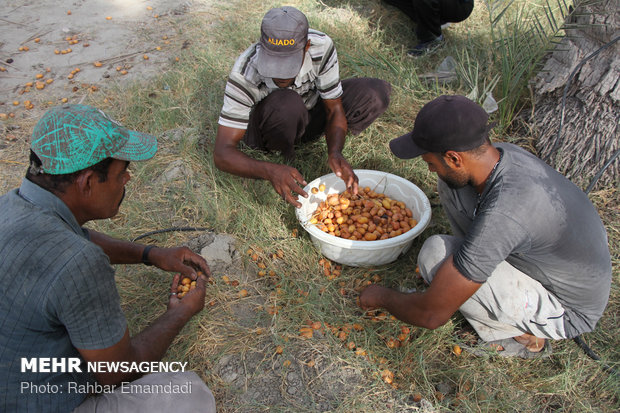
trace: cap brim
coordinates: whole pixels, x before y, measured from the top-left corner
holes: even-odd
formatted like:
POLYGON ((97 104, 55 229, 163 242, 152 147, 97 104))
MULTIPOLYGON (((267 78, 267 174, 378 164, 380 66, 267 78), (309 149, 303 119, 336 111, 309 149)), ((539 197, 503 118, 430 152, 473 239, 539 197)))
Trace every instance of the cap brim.
POLYGON ((258 56, 257 63, 257 69, 260 75, 267 78, 284 79, 288 79, 295 78, 298 74, 301 68, 303 62, 304 48, 296 51, 288 55, 276 54, 272 54, 265 48, 260 48, 257 52, 258 56))
POLYGON ((111 156, 111 158, 128 161, 142 161, 150 159, 154 156, 157 150, 157 140, 155 136, 139 132, 126 129, 126 131, 128 138, 127 142, 117 151, 111 156))
POLYGON ((401 159, 409 159, 414 158, 428 152, 427 150, 421 148, 415 144, 412 138, 412 132, 409 133, 394 139, 389 142, 389 146, 392 153, 397 157, 401 159))

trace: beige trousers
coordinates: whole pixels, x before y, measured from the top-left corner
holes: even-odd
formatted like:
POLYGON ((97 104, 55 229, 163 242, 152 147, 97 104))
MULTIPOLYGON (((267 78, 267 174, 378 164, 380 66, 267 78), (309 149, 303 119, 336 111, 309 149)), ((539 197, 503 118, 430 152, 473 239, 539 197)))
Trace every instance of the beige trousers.
MULTIPOLYGON (((458 309, 484 341, 493 341, 517 336, 528 333, 540 338, 559 339, 566 338, 563 315, 565 311, 558 299, 548 291, 538 282, 504 261, 498 265, 486 282, 479 288, 477 292, 458 309)), ((433 235, 426 240, 418 256, 418 263, 422 277, 429 283, 444 260, 456 251, 461 242, 460 238, 447 235, 433 235)))
POLYGON ((90 396, 72 412, 77 413, 123 413, 130 412, 135 413, 142 412, 146 413, 169 412, 195 412, 216 413, 215 400, 210 390, 195 372, 181 372, 177 373, 152 373, 131 382, 126 382, 116 387, 114 392, 90 396))

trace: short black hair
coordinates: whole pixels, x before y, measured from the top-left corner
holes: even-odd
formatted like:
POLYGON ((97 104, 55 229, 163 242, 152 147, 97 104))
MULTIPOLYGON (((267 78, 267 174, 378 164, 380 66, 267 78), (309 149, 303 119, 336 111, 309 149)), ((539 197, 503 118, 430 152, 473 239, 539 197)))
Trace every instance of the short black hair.
MULTIPOLYGON (((475 158, 481 157, 489 148, 492 144, 490 138, 487 138, 482 144, 475 148, 461 152, 466 153, 475 158)), ((445 154, 446 155, 447 151, 439 154, 442 156, 439 156, 440 160, 444 166, 448 165, 444 159, 445 154)))
POLYGON ((67 174, 61 174, 55 175, 42 172, 42 163, 39 157, 30 149, 30 165, 26 173, 26 179, 53 193, 64 193, 67 187, 73 183, 81 173, 87 170, 91 170, 95 172, 99 178, 99 182, 104 182, 107 180, 108 172, 114 158, 107 158, 96 164, 82 170, 67 174))

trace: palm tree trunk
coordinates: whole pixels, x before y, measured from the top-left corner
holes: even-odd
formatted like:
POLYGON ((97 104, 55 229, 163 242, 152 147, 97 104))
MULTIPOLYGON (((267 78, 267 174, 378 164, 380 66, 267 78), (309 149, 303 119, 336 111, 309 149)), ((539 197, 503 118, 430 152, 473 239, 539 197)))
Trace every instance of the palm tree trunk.
POLYGON ((620 156, 620 140, 618 136, 620 119, 620 40, 620 0, 601 0, 576 3, 576 9, 571 15, 571 20, 566 25, 566 35, 548 58, 544 67, 535 78, 535 103, 531 120, 537 134, 536 147, 540 157, 584 189, 603 168, 605 164, 610 164, 598 180, 598 187, 619 184, 620 156))

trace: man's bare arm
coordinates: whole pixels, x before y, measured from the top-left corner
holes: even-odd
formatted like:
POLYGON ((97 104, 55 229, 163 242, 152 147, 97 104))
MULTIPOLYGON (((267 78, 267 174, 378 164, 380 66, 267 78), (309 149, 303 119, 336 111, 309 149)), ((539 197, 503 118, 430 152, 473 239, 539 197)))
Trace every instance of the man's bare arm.
POLYGON ((466 278, 457 270, 453 263, 451 255, 440 267, 427 290, 420 293, 404 293, 378 285, 373 285, 364 290, 360 297, 360 304, 364 309, 375 308, 384 308, 397 318, 410 324, 430 329, 435 329, 445 324, 461 305, 475 293, 481 285, 466 278))
POLYGON ((270 162, 258 161, 248 156, 239 150, 238 146, 245 134, 245 130, 228 127, 219 125, 217 132, 213 156, 216 167, 221 170, 238 176, 257 179, 268 179, 269 175, 270 162))
POLYGON ((345 114, 341 99, 331 99, 323 100, 326 111, 326 128, 325 133, 328 152, 328 163, 333 172, 345 182, 347 188, 350 188, 355 195, 358 190, 358 178, 351 167, 342 154, 346 139, 346 135, 348 128, 345 114))
POLYGON ((216 167, 223 171, 246 178, 263 179, 270 181, 277 193, 286 201, 297 207, 302 206, 297 200, 297 195, 308 196, 300 185, 307 185, 304 179, 297 169, 284 165, 256 160, 246 155, 237 148, 246 130, 237 129, 219 125, 213 155, 216 167))
MULTIPOLYGON (((197 275, 196 271, 200 269, 205 275, 210 275, 210 270, 206 261, 203 257, 195 253, 186 247, 166 248, 154 247, 149 250, 146 258, 152 264, 166 271, 177 272, 195 279, 197 275)), ((90 240, 94 243, 101 247, 109 258, 112 264, 132 264, 141 263, 146 246, 128 241, 116 239, 105 234, 89 229, 90 240)))

